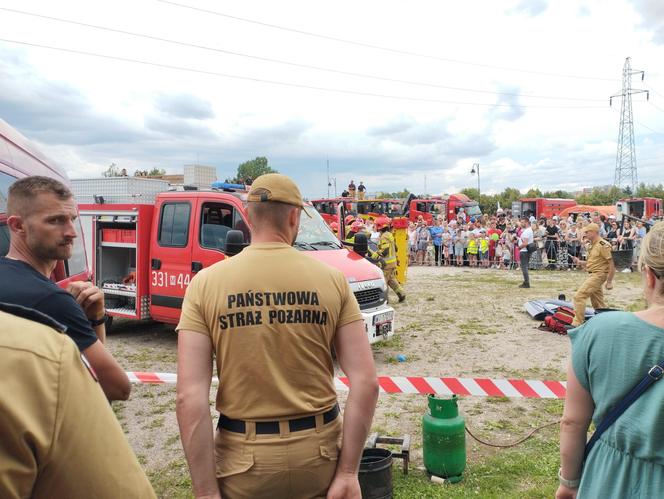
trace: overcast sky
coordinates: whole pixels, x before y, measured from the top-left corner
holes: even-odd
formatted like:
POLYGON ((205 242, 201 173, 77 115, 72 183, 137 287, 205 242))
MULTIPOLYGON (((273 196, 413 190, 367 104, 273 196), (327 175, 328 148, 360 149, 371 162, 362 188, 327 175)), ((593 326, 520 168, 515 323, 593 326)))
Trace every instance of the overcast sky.
POLYGON ((268 156, 271 166, 295 178, 309 198, 327 195, 326 159, 340 189, 351 179, 364 181, 370 190, 425 190, 436 194, 478 185, 470 166, 479 161, 483 192, 496 192, 506 187, 574 190, 613 182, 621 100, 609 104, 609 96, 620 92, 624 59, 631 56, 633 68, 646 70, 645 82, 635 76, 633 87, 651 90, 649 103, 642 94, 634 97, 635 132, 640 181, 664 182, 664 0, 565 1, 527 0, 445 1, 245 1, 172 0, 90 1, 0 0, 0 38, 34 45, 0 42, 0 117, 31 139, 73 178, 97 176, 112 162, 132 173, 135 169, 164 168, 170 173, 181 173, 183 164, 196 162, 217 167, 219 179, 233 175, 239 162, 258 156, 268 156), (185 43, 176 44, 2 10, 12 9, 185 43), (125 61, 40 48, 33 45, 51 46, 115 57, 125 61))

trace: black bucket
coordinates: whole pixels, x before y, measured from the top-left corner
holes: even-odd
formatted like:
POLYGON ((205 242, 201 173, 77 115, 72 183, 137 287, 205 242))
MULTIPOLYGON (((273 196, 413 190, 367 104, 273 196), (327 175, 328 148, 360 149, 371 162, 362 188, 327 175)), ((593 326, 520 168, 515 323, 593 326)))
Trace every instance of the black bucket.
POLYGON ((392 454, 389 450, 380 448, 366 448, 363 452, 360 464, 359 473, 359 479, 362 495, 362 499, 392 499, 392 454))

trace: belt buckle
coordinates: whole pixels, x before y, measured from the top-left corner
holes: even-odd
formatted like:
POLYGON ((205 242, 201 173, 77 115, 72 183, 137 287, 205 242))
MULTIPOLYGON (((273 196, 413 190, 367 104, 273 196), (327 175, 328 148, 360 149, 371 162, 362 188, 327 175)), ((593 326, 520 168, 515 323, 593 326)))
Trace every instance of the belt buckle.
POLYGON ((664 376, 664 369, 660 366, 659 365, 655 365, 649 370, 648 374, 652 379, 656 381, 660 379, 664 376))

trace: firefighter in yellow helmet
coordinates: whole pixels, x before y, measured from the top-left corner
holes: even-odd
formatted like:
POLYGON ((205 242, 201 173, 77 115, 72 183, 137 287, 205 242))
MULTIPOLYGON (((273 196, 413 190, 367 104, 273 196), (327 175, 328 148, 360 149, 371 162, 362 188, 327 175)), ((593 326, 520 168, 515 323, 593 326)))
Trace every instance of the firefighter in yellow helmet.
POLYGON ((399 302, 403 302, 407 297, 396 277, 397 262, 396 251, 396 246, 394 238, 391 232, 391 222, 389 218, 381 216, 377 218, 374 223, 375 229, 380 233, 380 237, 377 251, 371 255, 376 259, 382 259, 384 263, 383 268, 384 277, 387 284, 399 296, 399 302))
POLYGON ((352 247, 355 243, 355 235, 360 232, 364 230, 364 224, 360 220, 356 220, 350 225, 350 229, 345 238, 344 243, 352 247))

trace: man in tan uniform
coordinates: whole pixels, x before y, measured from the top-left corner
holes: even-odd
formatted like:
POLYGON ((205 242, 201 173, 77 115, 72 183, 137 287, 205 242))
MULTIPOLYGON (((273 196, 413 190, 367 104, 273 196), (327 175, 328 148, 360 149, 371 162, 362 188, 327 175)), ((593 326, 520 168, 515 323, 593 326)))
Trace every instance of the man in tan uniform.
POLYGON ((362 450, 371 424, 378 391, 375 367, 359 307, 342 273, 292 248, 297 236, 303 204, 299 190, 288 176, 269 174, 256 178, 248 195, 248 213, 252 228, 252 244, 238 255, 222 261, 198 273, 187 289, 178 330, 178 423, 196 497, 233 499, 238 498, 361 498, 357 474, 362 450), (345 406, 343 431, 334 383, 333 346, 352 387, 345 406), (215 406, 221 414, 213 442, 209 402, 213 354, 220 381, 215 406))
POLYGON ((589 275, 575 295, 573 300, 575 315, 572 326, 580 326, 585 320, 586 301, 590 297, 593 308, 597 309, 606 308, 602 286, 609 290, 613 288, 613 279, 615 275, 615 268, 611 252, 611 244, 599 236, 599 225, 592 223, 584 228, 585 236, 589 244, 587 261, 583 261, 576 257, 573 262, 586 269, 589 275))
POLYGON ((62 332, 63 327, 48 317, 31 309, 0 303, 0 433, 0 495, 3 499, 34 498, 88 498, 103 499, 132 498, 139 499, 156 497, 130 446, 91 369, 85 367, 78 349, 72 340, 62 332))

